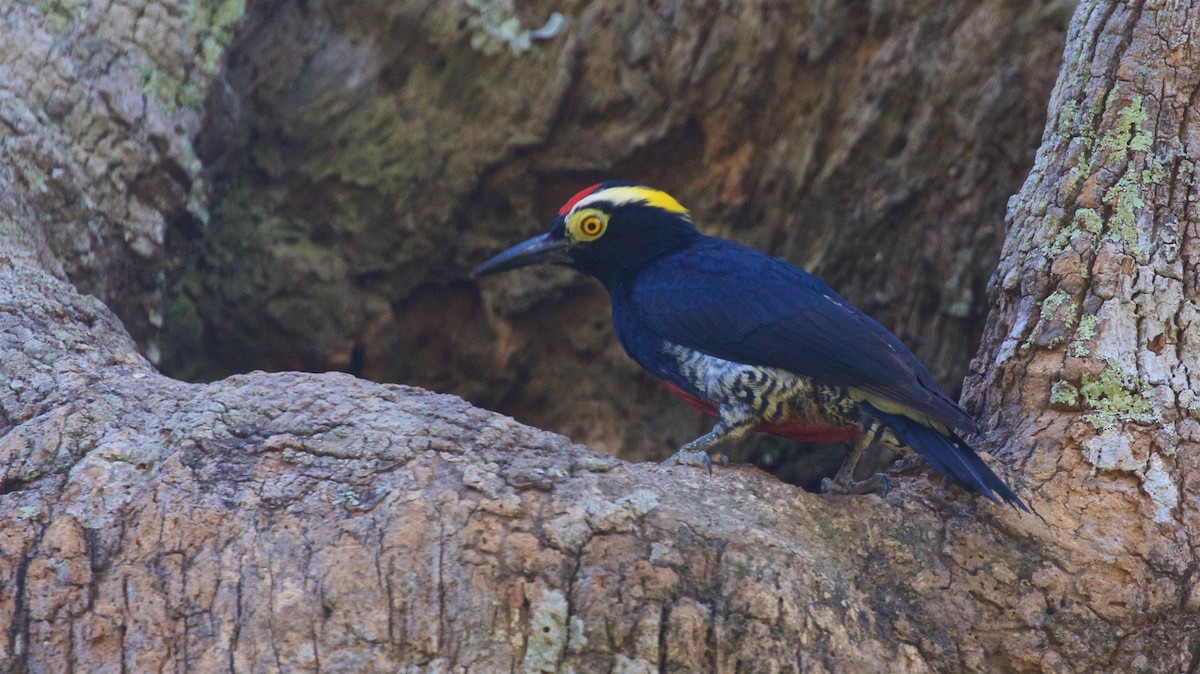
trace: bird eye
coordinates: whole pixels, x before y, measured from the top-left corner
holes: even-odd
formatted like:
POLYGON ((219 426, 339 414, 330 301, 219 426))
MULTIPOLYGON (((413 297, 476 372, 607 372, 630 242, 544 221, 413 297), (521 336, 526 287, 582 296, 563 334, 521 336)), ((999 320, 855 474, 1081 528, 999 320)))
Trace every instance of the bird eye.
POLYGON ((586 242, 594 241, 604 234, 606 230, 607 224, 606 218, 600 214, 595 212, 586 212, 572 222, 570 227, 571 233, 576 240, 586 242))

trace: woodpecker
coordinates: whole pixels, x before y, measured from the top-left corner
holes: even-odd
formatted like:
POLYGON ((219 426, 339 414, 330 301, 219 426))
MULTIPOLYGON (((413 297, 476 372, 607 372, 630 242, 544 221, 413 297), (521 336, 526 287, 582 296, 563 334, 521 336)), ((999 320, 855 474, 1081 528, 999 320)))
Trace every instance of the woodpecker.
POLYGON ((820 280, 795 265, 733 242, 699 233, 687 209, 668 193, 631 181, 608 181, 583 189, 561 207, 549 231, 503 251, 471 272, 473 278, 535 264, 565 265, 599 280, 610 293, 614 330, 626 353, 686 402, 718 419, 712 431, 684 445, 663 464, 711 465, 709 452, 719 443, 757 431, 803 441, 846 441, 852 444, 847 461, 834 478, 823 483, 825 490, 851 494, 887 488, 886 475, 857 481, 853 474, 862 453, 884 440, 912 448, 952 482, 993 500, 1029 510, 1014 492, 959 435, 977 432, 976 423, 938 387, 932 376, 899 339, 820 280))

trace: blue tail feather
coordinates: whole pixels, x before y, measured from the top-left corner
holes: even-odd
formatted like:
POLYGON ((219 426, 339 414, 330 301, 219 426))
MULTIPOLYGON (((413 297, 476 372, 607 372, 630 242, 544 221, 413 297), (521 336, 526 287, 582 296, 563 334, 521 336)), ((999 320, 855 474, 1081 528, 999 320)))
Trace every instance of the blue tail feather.
POLYGON ((1002 501, 1029 513, 1028 508, 1015 493, 984 461, 969 445, 954 433, 947 436, 930 427, 903 415, 886 413, 870 406, 869 414, 890 427, 899 440, 919 453, 939 472, 958 485, 981 494, 998 503, 1002 501))

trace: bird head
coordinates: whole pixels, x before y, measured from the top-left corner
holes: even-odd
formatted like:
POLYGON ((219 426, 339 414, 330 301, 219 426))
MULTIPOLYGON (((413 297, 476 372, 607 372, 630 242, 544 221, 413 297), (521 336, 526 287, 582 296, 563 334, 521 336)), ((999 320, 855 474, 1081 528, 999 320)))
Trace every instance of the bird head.
POLYGON ((536 264, 554 264, 568 266, 595 277, 607 285, 634 274, 651 260, 665 253, 679 249, 700 236, 691 221, 687 209, 667 193, 636 183, 624 181, 609 181, 588 187, 575 195, 562 206, 549 231, 511 247, 487 261, 472 272, 473 278, 536 264))

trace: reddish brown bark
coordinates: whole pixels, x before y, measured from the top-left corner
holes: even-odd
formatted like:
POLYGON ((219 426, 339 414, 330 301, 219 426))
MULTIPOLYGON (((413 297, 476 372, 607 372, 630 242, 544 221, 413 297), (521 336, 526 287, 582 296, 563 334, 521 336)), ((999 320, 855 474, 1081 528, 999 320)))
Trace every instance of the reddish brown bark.
MULTIPOLYGON (((1035 172, 1012 203, 1006 251, 993 288, 997 304, 968 392, 987 424, 996 459, 1038 512, 1034 517, 965 495, 918 469, 901 475, 887 498, 809 495, 748 467, 704 472, 628 464, 443 395, 337 375, 251 373, 199 386, 155 373, 109 310, 66 281, 66 251, 47 242, 63 203, 31 187, 45 157, 120 156, 153 140, 138 123, 105 125, 111 145, 97 146, 94 129, 112 118, 51 115, 35 91, 4 85, 0 125, 15 170, 0 174, 0 668, 8 671, 455 671, 1195 671, 1200 665, 1200 599, 1195 570, 1197 438, 1194 414, 1196 259, 1195 171, 1198 62, 1186 37, 1198 33, 1199 7, 1090 2, 1077 11, 1035 172)), ((80 109, 114 100, 114 91, 160 109, 136 77, 135 31, 110 28, 106 79, 87 69, 91 14, 60 26, 35 7, 0 10, 0 51, 45 43, 47 87, 63 86, 74 72, 80 109)), ((111 184, 67 171, 56 178, 86 194, 111 184)), ((189 131, 182 124, 171 141, 187 146, 189 131)), ((168 5, 163 17, 184 16, 185 5, 168 5)), ((114 245, 106 254, 127 259, 135 254, 114 245)), ((173 47, 155 58, 189 58, 173 47)))

